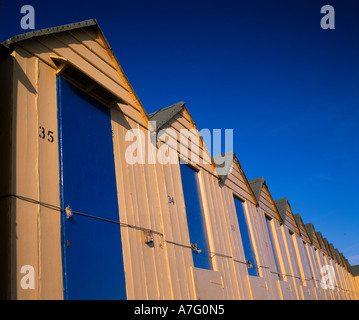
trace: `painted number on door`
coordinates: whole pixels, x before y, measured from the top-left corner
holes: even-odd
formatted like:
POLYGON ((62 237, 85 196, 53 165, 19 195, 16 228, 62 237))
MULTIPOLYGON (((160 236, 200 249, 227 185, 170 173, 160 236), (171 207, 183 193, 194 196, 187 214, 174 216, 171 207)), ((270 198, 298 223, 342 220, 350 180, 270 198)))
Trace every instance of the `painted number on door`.
POLYGON ((54 141, 54 135, 53 137, 54 132, 49 130, 45 131, 47 130, 43 127, 41 125, 39 128, 40 134, 39 132, 39 137, 44 140, 47 138, 47 140, 48 142, 53 143, 54 141))
POLYGON ((175 204, 174 198, 169 195, 168 196, 168 200, 169 204, 175 204))

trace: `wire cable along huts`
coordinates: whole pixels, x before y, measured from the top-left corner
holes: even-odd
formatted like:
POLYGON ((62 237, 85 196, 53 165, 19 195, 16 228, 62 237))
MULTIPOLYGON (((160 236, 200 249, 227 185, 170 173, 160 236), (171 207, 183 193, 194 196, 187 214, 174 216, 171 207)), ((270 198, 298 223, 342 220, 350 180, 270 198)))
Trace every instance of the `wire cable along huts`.
POLYGON ((231 151, 213 158, 183 101, 150 114, 146 112, 113 53, 95 19, 27 33, 4 41, 0 47, 0 146, 2 153, 0 160, 0 236, 2 249, 0 255, 1 299, 294 299, 358 299, 357 270, 352 268, 344 256, 309 223, 304 224, 299 214, 293 214, 288 199, 274 200, 263 177, 248 181, 236 155, 231 151))

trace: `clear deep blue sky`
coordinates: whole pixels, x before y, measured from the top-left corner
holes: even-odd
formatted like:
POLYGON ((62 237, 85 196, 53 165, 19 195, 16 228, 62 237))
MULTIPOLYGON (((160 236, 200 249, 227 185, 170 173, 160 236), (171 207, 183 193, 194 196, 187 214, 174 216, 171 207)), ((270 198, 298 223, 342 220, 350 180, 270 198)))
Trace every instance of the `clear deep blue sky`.
POLYGON ((359 264, 359 211, 358 206, 359 182, 359 0, 291 0, 271 1, 267 0, 175 1, 104 0, 100 1, 26 1, 0 0, 0 41, 24 32, 20 27, 20 7, 26 3, 35 6, 36 30, 92 18, 96 18, 130 81, 148 113, 184 100, 199 129, 234 129, 234 150, 249 180, 264 176, 274 199, 288 198, 294 213, 300 213, 305 224, 310 222, 347 257, 351 264, 359 264), (335 8, 335 30, 321 30, 321 7, 328 4, 335 8))

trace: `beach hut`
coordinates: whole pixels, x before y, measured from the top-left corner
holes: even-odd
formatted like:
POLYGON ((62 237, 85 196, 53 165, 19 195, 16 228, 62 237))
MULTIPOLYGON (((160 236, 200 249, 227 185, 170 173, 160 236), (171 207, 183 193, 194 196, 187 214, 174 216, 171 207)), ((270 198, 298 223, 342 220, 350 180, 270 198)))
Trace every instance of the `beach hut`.
MULTIPOLYGON (((2 246, 0 253, 0 299, 174 299, 178 300, 201 299, 312 299, 312 293, 306 292, 310 279, 309 268, 320 270, 308 248, 302 246, 303 241, 320 250, 321 246, 314 232, 305 231, 301 219, 293 215, 287 198, 274 201, 263 178, 248 180, 234 151, 213 157, 210 143, 206 146, 206 138, 211 138, 211 131, 199 130, 183 101, 148 114, 135 92, 96 21, 92 19, 76 23, 31 32, 13 37, 0 44, 0 146, 2 153, 0 160, 0 242, 2 246)), ((353 280, 344 257, 323 239, 326 252, 332 256, 331 263, 336 269, 336 285, 349 292, 348 278, 353 280)))
POLYGON ((249 181, 251 187, 259 205, 257 209, 264 218, 263 237, 265 241, 265 252, 267 259, 267 263, 270 268, 271 281, 275 283, 281 300, 293 300, 297 299, 294 288, 291 284, 291 279, 288 279, 289 261, 286 252, 283 238, 281 230, 281 224, 284 222, 280 215, 264 178, 260 177, 249 181))
POLYGON ((95 19, 81 22, 27 33, 14 37, 2 43, 1 75, 3 84, 1 117, 6 135, 2 143, 6 171, 10 173, 9 182, 5 187, 1 211, 6 214, 5 227, 9 229, 5 250, 7 258, 5 262, 9 276, 5 284, 6 297, 21 299, 55 299, 85 297, 99 298, 106 297, 126 299, 126 288, 124 276, 121 235, 120 231, 111 128, 111 108, 121 109, 122 114, 127 114, 142 125, 146 124, 146 113, 134 93, 95 19), (32 278, 33 289, 29 290, 22 280, 25 274, 32 278))
POLYGON ((297 246, 297 238, 301 236, 299 228, 296 223, 294 216, 292 212, 291 207, 287 198, 283 198, 275 201, 276 207, 283 221, 281 230, 286 252, 289 262, 290 270, 287 270, 287 275, 290 275, 291 280, 298 300, 304 299, 302 292, 301 286, 304 284, 303 280, 304 278, 300 268, 300 257, 299 252, 297 246))
POLYGON ((304 280, 302 288, 303 292, 302 293, 306 300, 317 299, 316 290, 316 284, 314 280, 314 275, 313 271, 311 267, 310 255, 309 250, 310 250, 311 240, 306 229, 300 214, 295 214, 294 217, 298 227, 300 231, 300 237, 296 238, 297 240, 297 246, 301 261, 300 266, 302 275, 304 280))

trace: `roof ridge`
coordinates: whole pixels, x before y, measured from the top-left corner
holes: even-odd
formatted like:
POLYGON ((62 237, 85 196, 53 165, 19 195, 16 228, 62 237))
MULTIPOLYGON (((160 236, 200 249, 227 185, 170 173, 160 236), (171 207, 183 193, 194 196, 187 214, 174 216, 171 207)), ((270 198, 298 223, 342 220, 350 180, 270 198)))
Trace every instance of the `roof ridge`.
POLYGON ((163 108, 157 110, 149 114, 150 117, 152 117, 158 113, 169 109, 172 108, 176 107, 180 105, 184 105, 185 103, 182 101, 179 102, 174 104, 163 108))
POLYGON ((167 122, 183 109, 184 105, 186 104, 182 101, 172 105, 158 110, 148 115, 150 120, 155 120, 156 122, 156 130, 158 130, 167 122))
POLYGON ((50 34, 70 30, 81 27, 98 25, 97 20, 95 19, 87 19, 89 20, 84 20, 82 21, 55 27, 46 28, 33 31, 21 34, 16 35, 0 43, 5 47, 8 48, 13 44, 17 42, 32 38, 32 37, 50 34))

